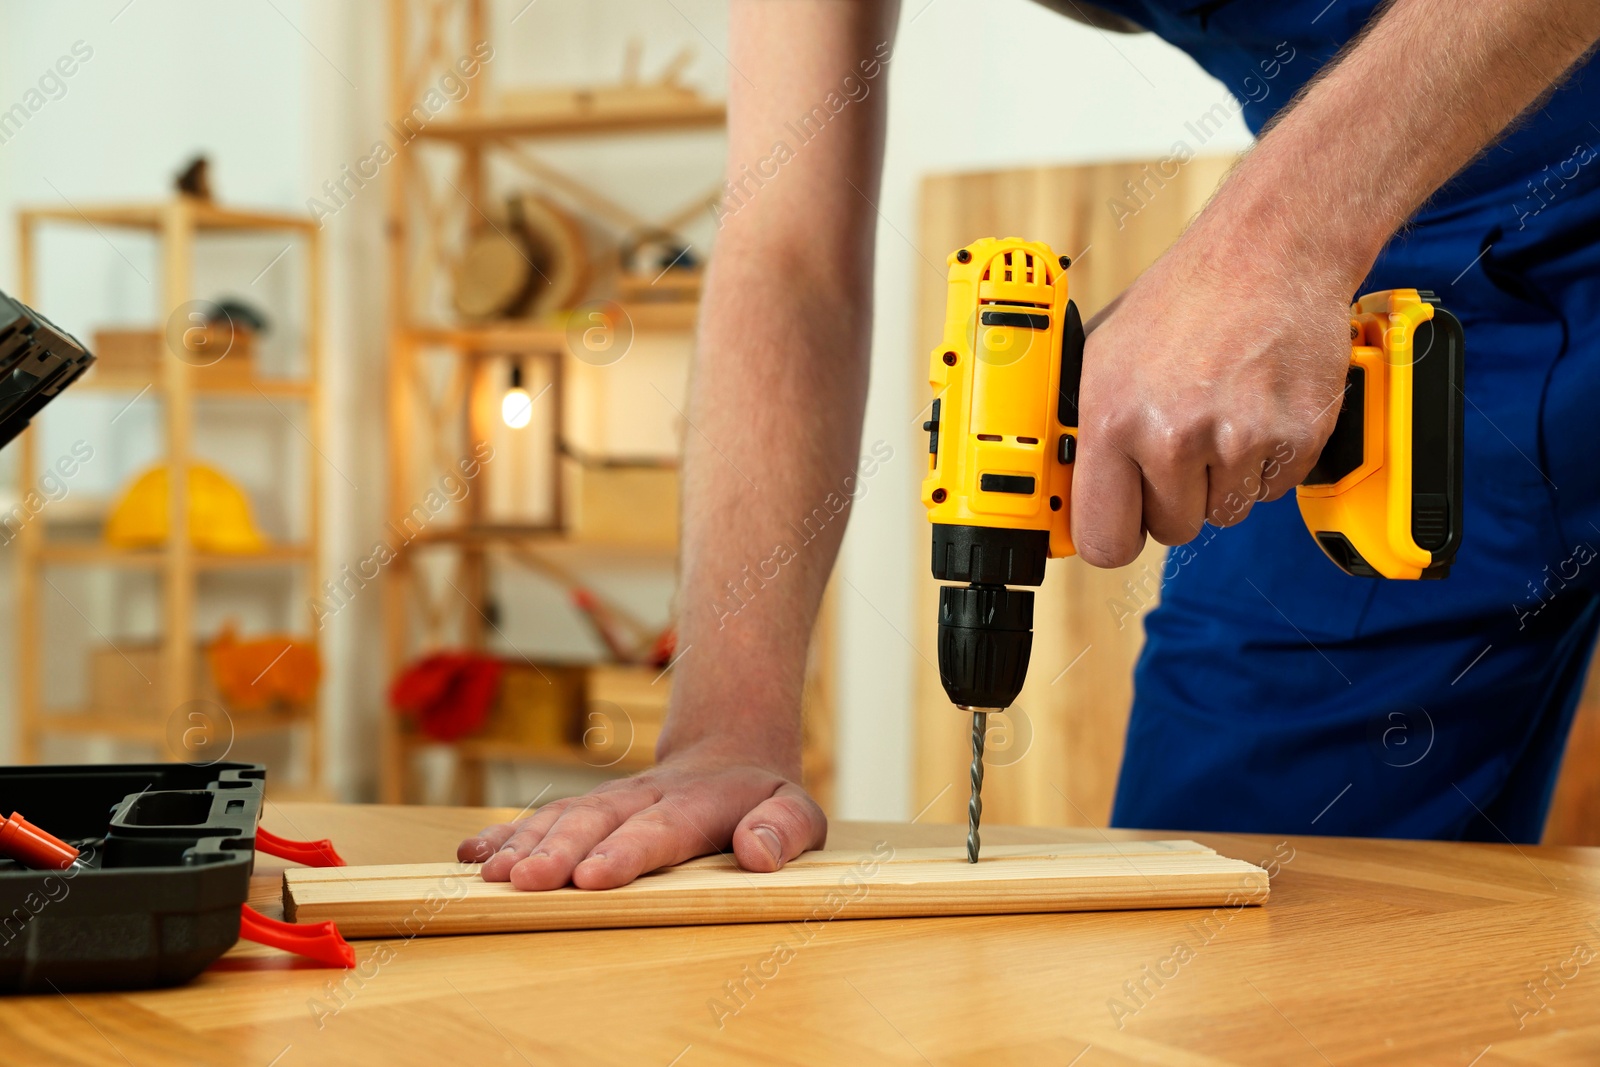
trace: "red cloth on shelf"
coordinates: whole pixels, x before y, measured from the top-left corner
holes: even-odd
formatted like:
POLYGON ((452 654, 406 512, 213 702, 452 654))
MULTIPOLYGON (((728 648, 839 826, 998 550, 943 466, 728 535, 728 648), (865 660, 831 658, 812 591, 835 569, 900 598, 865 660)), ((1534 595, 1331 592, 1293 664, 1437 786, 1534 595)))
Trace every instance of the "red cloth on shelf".
POLYGON ((503 669, 502 661, 479 653, 433 653, 409 665, 395 678, 390 690, 390 703, 395 712, 414 721, 421 733, 436 741, 452 741, 481 730, 497 697, 503 669))

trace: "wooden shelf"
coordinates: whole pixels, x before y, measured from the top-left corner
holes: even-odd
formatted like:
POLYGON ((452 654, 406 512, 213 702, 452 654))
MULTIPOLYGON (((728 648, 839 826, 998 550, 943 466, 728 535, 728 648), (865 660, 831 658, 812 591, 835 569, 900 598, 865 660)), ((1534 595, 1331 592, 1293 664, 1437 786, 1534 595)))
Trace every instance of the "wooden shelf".
MULTIPOLYGON (((303 293, 293 299, 304 311, 303 379, 259 378, 241 366, 189 369, 179 375, 158 356, 146 364, 131 360, 118 371, 102 365, 81 388, 136 399, 148 390, 160 399, 161 450, 155 459, 169 471, 187 471, 197 459, 193 447, 197 411, 202 401, 223 397, 304 403, 305 429, 295 426, 309 446, 304 458, 303 499, 304 543, 272 544, 252 553, 228 554, 173 549, 182 542, 141 549, 117 548, 100 541, 90 525, 108 513, 74 512, 76 539, 67 534, 68 523, 29 523, 20 528, 17 558, 16 613, 19 758, 23 764, 37 760, 41 735, 98 735, 163 738, 165 726, 130 714, 106 716, 103 709, 64 715, 44 705, 44 671, 62 669, 52 662, 43 628, 48 567, 108 567, 142 571, 158 581, 161 631, 157 669, 150 671, 151 696, 165 709, 202 697, 194 635, 201 593, 200 574, 289 566, 284 593, 305 608, 308 623, 320 590, 319 559, 322 469, 319 369, 321 363, 324 302, 320 229, 307 214, 234 208, 183 195, 164 200, 93 205, 65 202, 18 212, 19 297, 29 304, 37 299, 40 235, 61 225, 144 230, 154 239, 157 276, 150 279, 157 295, 156 322, 165 321, 198 297, 196 247, 200 236, 220 232, 274 232, 288 236, 304 271, 303 293)), ((307 743, 295 757, 306 765, 305 779, 315 785, 322 782, 320 704, 316 699, 290 716, 256 712, 232 714, 236 731, 274 730, 302 721, 309 724, 307 743)), ((21 435, 17 484, 29 485, 43 466, 36 429, 21 435)), ((173 508, 182 498, 175 494, 168 501, 167 518, 174 537, 188 530, 192 506, 173 508)), ((158 341, 159 328, 136 331, 158 341)))
MULTIPOLYGON (((168 723, 103 715, 85 711, 41 711, 36 722, 36 730, 44 735, 89 736, 107 736, 124 740, 166 741, 168 729, 168 723)), ((314 719, 308 712, 300 711, 290 714, 261 711, 242 712, 225 710, 236 737, 262 735, 313 723, 314 719)))
POLYGON ((492 351, 560 351, 566 346, 566 332, 562 326, 543 323, 509 321, 475 326, 413 325, 401 330, 412 341, 420 344, 454 348, 464 353, 492 351))
POLYGON ((486 112, 436 120, 423 127, 418 136, 422 139, 457 142, 610 136, 624 134, 665 133, 724 127, 726 120, 726 107, 723 102, 707 100, 665 107, 576 109, 544 112, 486 112))
MULTIPOLYGON (((473 325, 412 324, 402 331, 415 343, 455 348, 464 353, 524 351, 564 351, 568 344, 568 330, 562 322, 549 320, 531 321, 509 320, 473 325)), ((697 321, 698 305, 680 301, 646 302, 619 303, 636 331, 683 332, 693 330, 697 321)))
MULTIPOLYGON (((24 219, 110 227, 131 228, 160 231, 172 202, 33 207, 20 209, 19 213, 24 219)), ((306 215, 224 207, 208 201, 192 199, 190 204, 196 229, 203 231, 287 231, 315 232, 317 224, 306 215)))
POLYGON ((686 331, 695 329, 698 318, 699 303, 674 300, 656 301, 624 301, 620 304, 631 320, 636 330, 686 331))
POLYGON ((653 751, 631 751, 623 758, 614 763, 607 762, 610 757, 599 756, 576 744, 555 747, 529 745, 517 742, 489 739, 465 738, 450 742, 441 742, 413 735, 406 740, 407 747, 420 748, 435 746, 448 747, 462 757, 483 761, 536 762, 609 773, 629 772, 646 768, 654 764, 653 751))
MULTIPOLYGON (((95 542, 57 542, 40 545, 36 558, 45 565, 109 566, 136 568, 160 568, 168 557, 164 549, 126 549, 95 542)), ((314 557, 313 549, 305 545, 272 545, 251 553, 194 553, 192 557, 196 570, 235 570, 284 565, 310 563, 314 557)))
POLYGON ((566 533, 558 527, 546 525, 518 524, 484 524, 475 526, 432 527, 422 531, 410 540, 409 545, 453 545, 472 544, 477 545, 500 542, 557 541, 564 539, 566 533))
POLYGON ((552 560, 575 566, 618 561, 670 566, 677 561, 676 545, 657 545, 577 539, 547 527, 482 527, 475 529, 460 528, 424 531, 399 550, 403 551, 444 546, 456 547, 467 545, 478 547, 512 546, 533 551, 552 560))
POLYGON ((583 468, 603 470, 632 469, 657 470, 677 470, 682 467, 678 456, 632 455, 608 455, 588 453, 562 441, 560 447, 561 453, 583 468))
MULTIPOLYGON (((193 378, 193 387, 196 395, 232 398, 308 399, 313 396, 314 388, 308 381, 287 379, 208 380, 203 369, 199 369, 193 378)), ((125 392, 138 393, 149 390, 152 395, 161 395, 164 391, 163 385, 155 376, 133 375, 107 375, 95 370, 74 385, 74 392, 125 392)))

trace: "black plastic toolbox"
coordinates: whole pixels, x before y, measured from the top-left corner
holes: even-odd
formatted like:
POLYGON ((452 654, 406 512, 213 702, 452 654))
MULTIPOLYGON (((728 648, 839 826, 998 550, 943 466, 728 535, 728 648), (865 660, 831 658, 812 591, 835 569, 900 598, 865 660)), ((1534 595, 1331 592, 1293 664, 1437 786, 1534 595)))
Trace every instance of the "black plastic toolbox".
POLYGON ((247 901, 266 772, 260 764, 221 762, 208 766, 168 763, 0 768, 0 818, 14 811, 80 850, 79 864, 66 871, 34 870, 0 858, 0 993, 146 988, 178 984, 194 978, 240 938, 241 908, 247 901))
POLYGON ((61 330, 38 312, 0 292, 0 447, 15 438, 45 405, 85 372, 96 359, 73 336, 61 330))

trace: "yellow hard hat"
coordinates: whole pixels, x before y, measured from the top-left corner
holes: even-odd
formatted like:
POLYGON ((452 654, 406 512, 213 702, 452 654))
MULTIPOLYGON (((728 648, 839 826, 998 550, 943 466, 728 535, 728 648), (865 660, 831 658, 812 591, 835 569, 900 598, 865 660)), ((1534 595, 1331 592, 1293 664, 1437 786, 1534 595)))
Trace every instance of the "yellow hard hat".
MULTIPOLYGON (((192 544, 199 551, 223 553, 247 553, 260 550, 266 542, 255 526, 247 497, 239 487, 214 468, 194 463, 188 473, 189 532, 192 544)), ((139 475, 113 508, 104 530, 107 543, 119 548, 143 548, 164 545, 168 535, 169 503, 168 467, 159 465, 139 475)))

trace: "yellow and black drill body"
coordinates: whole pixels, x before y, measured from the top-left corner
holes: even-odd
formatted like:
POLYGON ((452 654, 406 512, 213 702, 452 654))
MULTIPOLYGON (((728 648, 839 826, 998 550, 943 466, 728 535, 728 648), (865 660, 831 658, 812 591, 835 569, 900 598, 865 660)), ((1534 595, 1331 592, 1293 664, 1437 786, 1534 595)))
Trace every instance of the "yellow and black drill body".
MULTIPOLYGON (((1033 592, 1043 579, 1046 560, 1075 554, 1070 527, 1071 486, 1079 423, 1078 402, 1085 334, 1067 285, 1070 262, 1039 242, 986 237, 950 254, 943 342, 931 353, 930 380, 935 397, 928 422, 929 464, 921 495, 932 525, 932 572, 940 587, 938 650, 941 680, 953 704, 973 712, 973 757, 968 858, 977 861, 984 716, 1010 706, 1023 687, 1031 651, 1033 592)), ((1302 516, 1326 556, 1351 575, 1408 579, 1445 577, 1461 540, 1463 338, 1459 323, 1426 292, 1393 290, 1365 295, 1351 308, 1351 361, 1338 425, 1297 493, 1302 516)))

